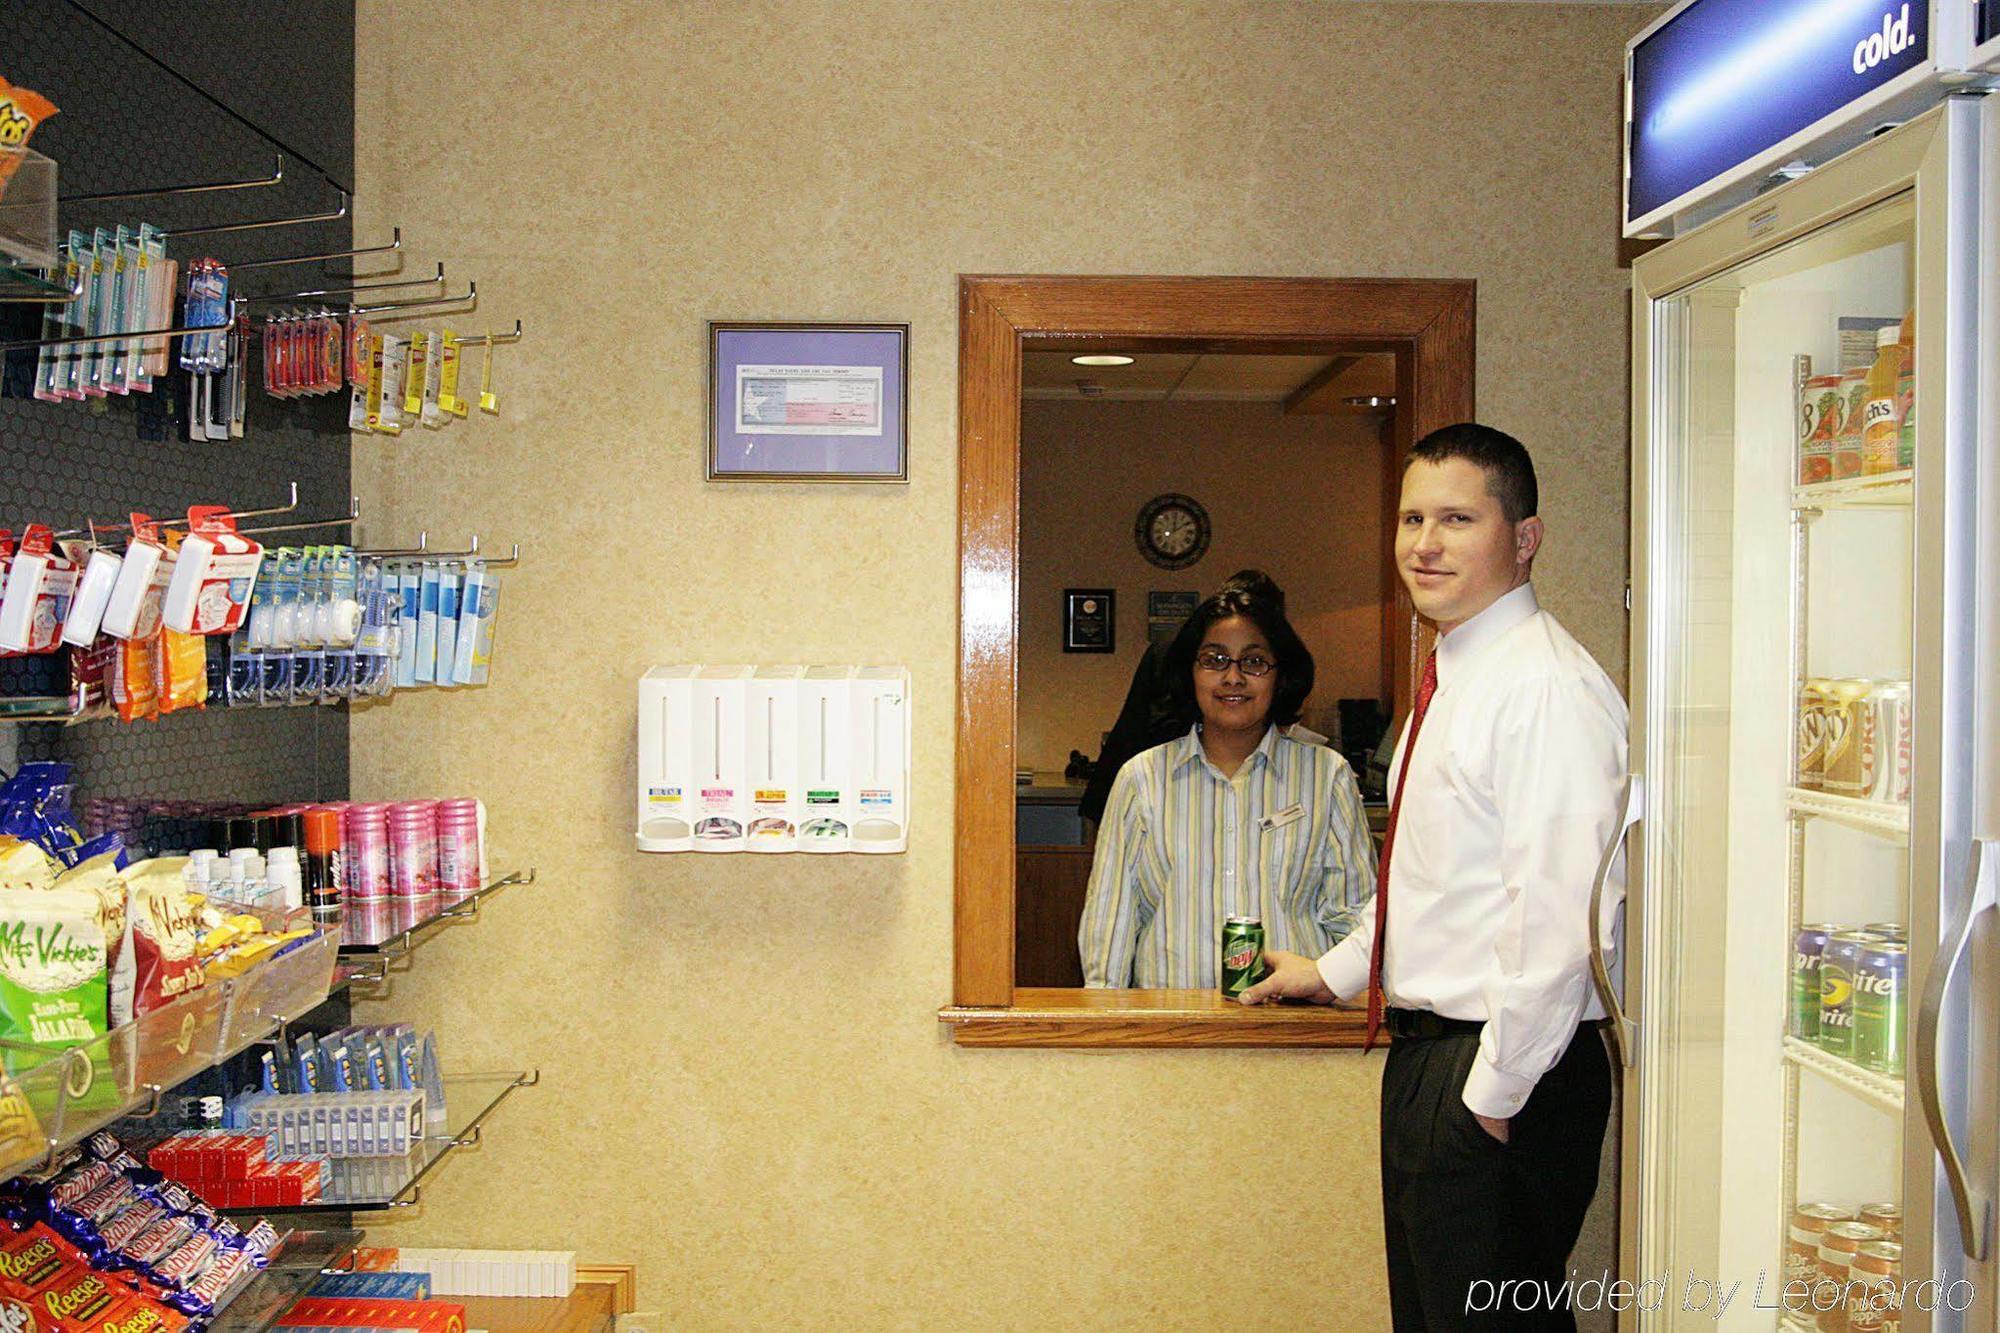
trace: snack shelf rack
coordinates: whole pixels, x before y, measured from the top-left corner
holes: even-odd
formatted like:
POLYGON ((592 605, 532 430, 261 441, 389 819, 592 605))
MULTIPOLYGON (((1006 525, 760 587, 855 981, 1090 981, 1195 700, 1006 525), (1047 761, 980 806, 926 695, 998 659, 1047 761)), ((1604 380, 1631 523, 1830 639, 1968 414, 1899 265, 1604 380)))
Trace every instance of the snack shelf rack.
POLYGON ((1843 796, 1823 791, 1792 787, 1786 791, 1787 811, 1794 817, 1824 818, 1895 842, 1908 843, 1910 820, 1908 806, 1899 803, 1879 802, 1843 796))
POLYGON ((241 976, 211 983, 90 1041, 55 1054, 38 1047, 0 1041, 0 1181, 45 1170, 66 1150, 100 1129, 129 1115, 148 1118, 157 1113, 164 1093, 273 1034, 326 1000, 333 975, 338 937, 324 933, 241 976))
POLYGON ((1827 1081, 1900 1118, 1904 1110, 1904 1085, 1901 1079, 1863 1068, 1796 1037, 1788 1036, 1783 1039, 1782 1057, 1788 1064, 1811 1071, 1827 1081))
POLYGON ((443 1079, 447 1113, 442 1131, 428 1131, 420 1144, 401 1157, 338 1159, 327 1197, 317 1203, 296 1208, 228 1210, 246 1215, 267 1216, 401 1209, 415 1206, 421 1201, 421 1182, 452 1152, 478 1145, 485 1121, 516 1090, 538 1085, 541 1073, 537 1070, 448 1075, 443 1079))
POLYGON ((392 898, 379 904, 347 903, 338 954, 342 962, 357 970, 349 974, 351 979, 369 979, 369 968, 387 969, 390 964, 408 957, 419 945, 447 926, 476 920, 485 901, 507 887, 532 885, 536 881, 537 871, 532 868, 493 879, 475 893, 454 901, 438 897, 414 900, 392 898))
POLYGON ((362 1232, 349 1227, 318 1230, 298 1229, 285 1234, 266 1269, 244 1287, 209 1325, 210 1333, 260 1333, 273 1327, 323 1272, 347 1262, 362 1239, 362 1232))

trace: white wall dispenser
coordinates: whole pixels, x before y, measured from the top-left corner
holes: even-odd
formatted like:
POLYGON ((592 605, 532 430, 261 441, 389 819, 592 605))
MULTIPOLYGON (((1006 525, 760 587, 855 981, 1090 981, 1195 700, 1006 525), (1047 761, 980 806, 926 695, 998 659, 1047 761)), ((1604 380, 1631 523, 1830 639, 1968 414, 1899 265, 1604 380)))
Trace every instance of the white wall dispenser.
POLYGON ((902 667, 864 667, 856 672, 853 682, 853 709, 850 740, 854 800, 851 850, 864 853, 895 853, 907 850, 908 824, 908 782, 911 753, 911 739, 908 724, 909 673, 902 667))
POLYGON ((748 851, 763 853, 790 852, 797 848, 798 809, 799 687, 806 668, 800 666, 767 666, 758 668, 748 687, 749 821, 746 834, 748 851))
POLYGON ((815 666, 806 671, 799 690, 799 758, 802 799, 798 849, 810 853, 844 852, 850 850, 849 736, 852 710, 851 681, 854 668, 845 666, 815 666))
POLYGON ((637 847, 642 852, 671 852, 691 849, 694 813, 693 686, 698 666, 660 666, 648 671, 639 684, 638 791, 637 847))
POLYGON ((745 665, 703 666, 694 679, 694 744, 697 779, 693 849, 699 852, 732 852, 744 849, 749 810, 747 712, 749 682, 756 668, 745 665))

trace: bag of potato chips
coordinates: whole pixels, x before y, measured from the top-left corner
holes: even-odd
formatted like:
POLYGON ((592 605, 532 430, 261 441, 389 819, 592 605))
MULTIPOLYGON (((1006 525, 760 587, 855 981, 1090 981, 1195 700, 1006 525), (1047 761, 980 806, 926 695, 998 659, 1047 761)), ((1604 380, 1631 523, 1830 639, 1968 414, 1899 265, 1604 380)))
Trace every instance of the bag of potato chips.
POLYGON ((206 980, 197 952, 201 928, 195 904, 190 901, 183 873, 188 858, 155 858, 137 863, 125 870, 134 957, 134 1017, 156 1010, 201 987, 206 980))
MULTIPOLYGON (((0 148, 24 148, 40 123, 56 113, 58 108, 44 96, 30 90, 15 87, 0 76, 0 148)), ((19 164, 19 155, 0 152, 0 193, 19 164)))
POLYGON ((107 1025, 114 1028, 132 1021, 136 970, 126 881, 119 865, 120 853, 106 852, 91 858, 62 873, 52 885, 57 890, 73 890, 90 893, 98 900, 100 924, 105 936, 107 976, 107 1025))
POLYGON ((107 954, 96 894, 66 890, 0 889, 0 1036, 31 1045, 64 1048, 102 1036, 107 1029, 107 954))

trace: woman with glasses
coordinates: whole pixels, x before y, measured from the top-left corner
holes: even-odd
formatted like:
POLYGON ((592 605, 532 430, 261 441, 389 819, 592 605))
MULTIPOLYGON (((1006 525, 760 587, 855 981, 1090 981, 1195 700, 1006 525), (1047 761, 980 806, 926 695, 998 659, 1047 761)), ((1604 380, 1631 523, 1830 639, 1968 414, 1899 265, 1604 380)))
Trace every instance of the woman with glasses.
POLYGON ((1078 936, 1086 986, 1194 989, 1219 986, 1221 929, 1227 916, 1258 916, 1265 926, 1267 949, 1327 950, 1346 935, 1374 887, 1374 859, 1358 787, 1343 756, 1329 748, 1292 739, 1282 730, 1296 722, 1314 681, 1314 660, 1278 607, 1240 590, 1228 590, 1202 603, 1174 641, 1166 662, 1169 677, 1199 720, 1188 734, 1139 754, 1120 768, 1107 803, 1078 936))

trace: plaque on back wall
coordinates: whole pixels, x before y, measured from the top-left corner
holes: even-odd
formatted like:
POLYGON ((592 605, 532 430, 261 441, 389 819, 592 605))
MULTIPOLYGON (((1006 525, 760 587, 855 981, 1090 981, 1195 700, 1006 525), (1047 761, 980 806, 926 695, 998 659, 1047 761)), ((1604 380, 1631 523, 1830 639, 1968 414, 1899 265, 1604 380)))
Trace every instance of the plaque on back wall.
POLYGON ((1064 594, 1063 651, 1074 653, 1112 653, 1115 649, 1115 593, 1109 589, 1066 589, 1064 594))

